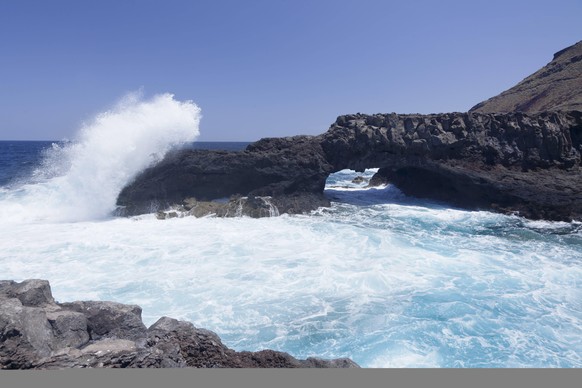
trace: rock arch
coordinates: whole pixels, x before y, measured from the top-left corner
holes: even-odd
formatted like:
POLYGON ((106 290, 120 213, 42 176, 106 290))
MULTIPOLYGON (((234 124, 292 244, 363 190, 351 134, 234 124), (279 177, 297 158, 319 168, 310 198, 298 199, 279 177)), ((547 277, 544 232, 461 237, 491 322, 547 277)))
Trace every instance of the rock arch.
POLYGON ((240 152, 186 150, 173 153, 156 166, 147 170, 121 192, 118 201, 130 215, 149 211, 153 202, 163 206, 191 197, 207 200, 233 196, 270 196, 281 213, 299 213, 330 204, 323 194, 326 178, 332 173, 347 168, 362 172, 367 168, 379 167, 377 179, 387 179, 408 194, 447 201, 459 206, 519 213, 527 217, 566 220, 582 218, 582 178, 581 165, 582 111, 548 112, 527 115, 519 112, 503 114, 454 113, 423 115, 376 114, 372 115, 358 114, 339 116, 326 133, 316 136, 301 136, 262 139, 240 152))

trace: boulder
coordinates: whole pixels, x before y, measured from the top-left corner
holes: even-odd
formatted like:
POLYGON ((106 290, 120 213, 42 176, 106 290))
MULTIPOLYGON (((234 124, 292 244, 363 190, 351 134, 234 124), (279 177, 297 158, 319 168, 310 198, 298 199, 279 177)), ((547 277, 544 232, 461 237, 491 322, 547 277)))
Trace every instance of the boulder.
POLYGON ((149 368, 184 367, 215 368, 227 367, 231 368, 284 367, 288 368, 359 367, 349 359, 326 360, 316 359, 298 360, 286 353, 269 350, 254 352, 237 352, 225 346, 214 332, 196 327, 191 323, 163 317, 147 329, 141 319, 141 310, 140 306, 101 301, 81 301, 66 303, 54 303, 49 283, 42 280, 26 280, 20 283, 12 281, 0 281, 0 369, 53 369, 76 368, 149 368))

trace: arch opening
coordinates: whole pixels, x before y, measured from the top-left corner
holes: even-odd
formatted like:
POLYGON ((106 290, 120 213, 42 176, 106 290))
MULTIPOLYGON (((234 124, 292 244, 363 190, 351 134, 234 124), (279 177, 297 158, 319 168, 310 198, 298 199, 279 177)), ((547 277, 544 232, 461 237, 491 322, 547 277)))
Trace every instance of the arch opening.
POLYGON ((404 201, 406 197, 398 188, 378 175, 379 168, 369 168, 362 171, 358 171, 349 169, 345 169, 332 173, 327 177, 324 191, 324 195, 332 202, 337 202, 363 206, 368 205, 391 203, 404 201))

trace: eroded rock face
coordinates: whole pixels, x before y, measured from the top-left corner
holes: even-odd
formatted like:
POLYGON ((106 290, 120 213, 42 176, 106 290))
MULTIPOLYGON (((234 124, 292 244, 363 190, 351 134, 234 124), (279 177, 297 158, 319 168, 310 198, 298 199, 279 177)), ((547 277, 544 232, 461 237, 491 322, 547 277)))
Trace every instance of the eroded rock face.
MULTIPOLYGON (((330 173, 346 168, 362 171, 367 168, 382 168, 369 184, 393 183, 407 194, 444 201, 464 207, 514 213, 534 219, 569 220, 582 218, 581 158, 582 142, 582 41, 556 53, 549 64, 507 91, 475 106, 467 113, 452 113, 421 115, 378 114, 374 115, 356 114, 340 116, 327 132, 321 135, 263 139, 250 145, 245 152, 203 151, 181 151, 168 156, 158 165, 145 171, 119 194, 120 214, 131 215, 153 212, 179 206, 188 198, 207 203, 192 213, 197 216, 211 215, 230 216, 237 198, 268 196, 278 213, 304 213, 330 204, 323 194, 326 179, 330 173), (216 200, 223 200, 230 204, 216 204, 216 200)), ((249 207, 240 215, 261 216, 266 214, 249 207)), ((172 217, 166 213, 159 218, 172 217)))
MULTIPOLYGON (((161 163, 145 171, 132 183, 123 189, 118 198, 118 203, 122 208, 122 214, 131 215, 154 212, 183 204, 185 200, 192 198, 201 203, 220 199, 222 203, 241 198, 269 197, 279 213, 298 213, 324 206, 329 206, 329 202, 323 195, 325 180, 331 171, 331 166, 326 162, 321 145, 310 136, 297 136, 288 138, 264 139, 249 146, 246 151, 238 152, 199 150, 183 150, 168 155, 161 163)), ((218 205, 203 205, 208 211, 201 209, 200 215, 215 213, 232 214, 233 207, 222 206, 218 205)), ((253 215, 253 209, 258 208, 249 203, 242 215, 253 215)))
POLYGON ((329 163, 337 170, 348 168, 360 171, 366 168, 377 167, 381 168, 370 183, 392 183, 409 195, 445 201, 452 204, 469 208, 513 212, 532 219, 565 220, 582 219, 582 172, 581 167, 582 141, 582 111, 532 114, 515 113, 501 114, 454 113, 433 115, 405 115, 389 114, 341 116, 321 138, 321 143, 329 163))
MULTIPOLYGON (((313 137, 304 136, 280 139, 264 139, 251 145, 243 152, 203 151, 182 151, 170 156, 157 166, 147 170, 121 193, 119 201, 129 215, 152 212, 152 202, 164 207, 186 206, 186 201, 194 201, 189 211, 196 216, 215 214, 219 216, 246 215, 255 217, 288 213, 304 213, 329 204, 323 193, 326 179, 330 173, 348 168, 359 171, 369 168, 382 168, 371 183, 391 182, 410 195, 440 200, 468 208, 512 212, 534 219, 569 220, 582 218, 582 174, 581 170, 582 136, 582 111, 531 114, 515 113, 499 114, 453 113, 428 115, 362 114, 340 116, 325 134, 313 137), (269 203, 277 211, 267 212, 259 196, 269 196, 269 203), (253 198, 245 206, 241 206, 240 198, 253 198), (225 197, 230 198, 220 203, 211 202, 225 197)), ((168 218, 172 216, 167 212, 159 218, 168 218)))
POLYGON ((316 359, 298 360, 286 353, 267 350, 256 352, 237 352, 225 346, 217 335, 210 331, 194 327, 191 323, 163 317, 147 329, 141 320, 141 307, 134 305, 128 305, 112 302, 89 301, 66 303, 56 303, 52 296, 49 283, 44 280, 26 280, 20 283, 12 281, 0 281, 0 369, 38 369, 93 368, 99 367, 116 368, 133 367, 138 368, 193 367, 216 368, 222 367, 239 368, 260 368, 283 367, 287 368, 310 367, 359 367, 349 359, 326 360, 316 359))

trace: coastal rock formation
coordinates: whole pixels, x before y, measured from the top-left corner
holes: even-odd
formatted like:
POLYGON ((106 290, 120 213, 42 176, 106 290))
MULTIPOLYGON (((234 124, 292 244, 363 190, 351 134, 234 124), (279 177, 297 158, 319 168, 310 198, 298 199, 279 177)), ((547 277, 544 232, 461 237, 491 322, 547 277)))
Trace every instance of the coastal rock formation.
POLYGON ((359 171, 369 168, 381 168, 369 184, 392 183, 409 195, 437 200, 472 209, 494 210, 507 213, 516 213, 527 218, 570 221, 582 219, 582 41, 555 54, 552 62, 508 91, 474 107, 469 113, 453 113, 422 115, 377 114, 373 115, 357 114, 340 116, 323 135, 262 139, 240 152, 182 150, 169 155, 159 164, 146 170, 121 192, 118 199, 119 214, 132 215, 170 209, 157 215, 160 219, 184 215, 204 216, 211 214, 221 216, 244 215, 256 217, 286 213, 302 213, 330 204, 323 191, 328 174, 347 168, 359 171), (188 203, 196 203, 187 209, 188 203))
POLYGON ((517 111, 529 113, 545 111, 559 111, 582 110, 582 41, 577 43, 554 54, 553 60, 544 67, 526 78, 515 86, 500 94, 474 106, 470 111, 481 113, 490 113, 513 112, 517 111))
POLYGON ((298 360, 286 353, 269 350, 254 352, 237 352, 223 345, 219 337, 211 331, 194 327, 191 323, 163 317, 147 329, 141 319, 141 307, 134 305, 128 305, 112 302, 89 301, 66 303, 57 303, 53 299, 49 283, 45 280, 26 280, 20 283, 5 280, 0 282, 0 369, 52 369, 75 368, 156 368, 179 367, 216 368, 341 368, 359 367, 349 359, 324 360, 315 358, 298 360))
POLYGON ((281 213, 298 213, 331 204, 323 194, 326 178, 332 170, 332 166, 328 164, 320 144, 310 136, 294 136, 296 137, 264 139, 252 144, 244 152, 199 150, 183 150, 172 153, 156 166, 145 171, 132 183, 124 188, 118 198, 120 213, 130 215, 153 212, 166 209, 172 206, 181 206, 192 200, 198 201, 197 217, 208 214, 233 215, 241 205, 241 214, 248 215, 261 214, 252 210, 263 207, 265 200, 255 201, 255 197, 269 197, 267 206, 272 205, 281 213), (234 202, 225 207, 218 205, 229 201, 234 202), (238 200, 245 196, 243 203, 238 200), (214 205, 207 203, 213 201, 214 205))
POLYGON ((378 173, 372 178, 371 183, 388 182, 393 183, 407 194, 444 201, 463 207, 513 212, 535 219, 569 220, 582 218, 582 171, 580 167, 582 150, 582 112, 544 113, 528 115, 520 113, 498 114, 455 113, 432 115, 359 115, 340 116, 327 133, 321 135, 321 144, 329 163, 337 170, 347 168, 360 171, 366 168, 379 167, 378 173))
MULTIPOLYGON (((532 114, 515 113, 499 114, 455 113, 426 115, 360 114, 340 116, 327 132, 319 136, 263 139, 241 152, 183 150, 170 155, 158 165, 147 170, 120 193, 119 202, 128 214, 139 214, 175 205, 179 207, 190 201, 204 201, 189 209, 198 209, 198 216, 208 214, 226 215, 235 214, 233 202, 243 196, 257 202, 256 196, 269 196, 269 204, 274 206, 278 213, 301 213, 329 204, 323 193, 326 179, 330 173, 344 169, 362 171, 367 168, 381 168, 372 182, 383 180, 394 184, 409 195, 439 200, 467 208, 515 212, 532 219, 569 220, 582 218, 582 111, 532 114), (231 198, 226 205, 205 202, 225 198, 231 198)), ((277 213, 242 211, 236 214, 272 215, 277 213)))

